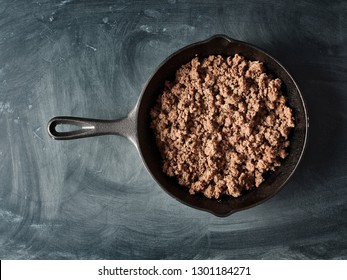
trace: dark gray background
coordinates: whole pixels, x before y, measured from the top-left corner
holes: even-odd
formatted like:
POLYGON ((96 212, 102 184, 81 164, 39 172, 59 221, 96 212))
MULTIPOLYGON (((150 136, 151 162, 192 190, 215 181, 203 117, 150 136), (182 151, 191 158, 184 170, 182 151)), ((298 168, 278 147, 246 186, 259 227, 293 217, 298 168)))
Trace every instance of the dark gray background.
POLYGON ((0 259, 260 259, 347 259, 347 254, 347 127, 347 1, 341 1, 128 1, 88 1, 0 0, 0 259), (184 206, 166 194, 148 175, 134 146, 125 137, 109 136, 62 142, 51 140, 46 133, 46 124, 51 117, 59 115, 112 119, 124 116, 133 108, 144 84, 160 62, 173 52, 187 44, 205 39, 216 33, 223 33, 233 38, 255 44, 269 52, 286 66, 296 79, 306 100, 310 118, 309 144, 303 160, 295 175, 278 195, 260 206, 222 218, 184 206))

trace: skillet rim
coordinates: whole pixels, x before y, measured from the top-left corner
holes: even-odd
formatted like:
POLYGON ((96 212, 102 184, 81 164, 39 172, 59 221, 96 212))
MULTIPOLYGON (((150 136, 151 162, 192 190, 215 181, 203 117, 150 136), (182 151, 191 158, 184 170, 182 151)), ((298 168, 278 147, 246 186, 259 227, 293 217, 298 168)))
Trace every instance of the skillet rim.
MULTIPOLYGON (((254 207, 266 201, 276 195, 279 191, 283 189, 295 172, 301 162, 307 146, 308 137, 309 119, 307 110, 303 96, 299 87, 292 75, 289 72, 279 61, 265 51, 254 45, 243 41, 233 39, 223 34, 216 34, 204 40, 192 43, 179 49, 168 56, 159 64, 144 85, 136 105, 136 145, 142 160, 148 172, 151 176, 162 189, 172 197, 184 204, 190 207, 207 212, 219 217, 226 217, 234 213, 254 207), (218 40, 226 44, 234 43, 235 44, 244 45, 253 49, 257 52, 268 57, 275 64, 284 71, 293 85, 300 99, 300 103, 302 107, 302 116, 304 120, 304 127, 303 140, 299 155, 294 165, 285 179, 271 194, 254 203, 240 208, 217 211, 214 209, 203 207, 188 202, 181 199, 169 191, 158 179, 152 172, 141 147, 141 143, 139 129, 139 123, 140 113, 142 102, 148 87, 157 74, 169 61, 183 52, 189 49, 209 44, 216 40, 218 40)), ((235 199, 232 197, 228 197, 228 199, 235 199)), ((187 188, 187 195, 191 196, 188 192, 187 188)), ((212 200, 207 198, 202 198, 205 199, 212 200)))

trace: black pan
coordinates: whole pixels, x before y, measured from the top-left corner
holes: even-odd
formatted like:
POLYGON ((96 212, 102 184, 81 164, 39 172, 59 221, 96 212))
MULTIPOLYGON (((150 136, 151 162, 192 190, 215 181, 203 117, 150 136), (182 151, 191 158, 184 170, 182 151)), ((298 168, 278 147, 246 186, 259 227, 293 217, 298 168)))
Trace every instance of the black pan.
POLYGON ((206 40, 192 44, 179 50, 167 58, 158 68, 146 84, 134 109, 127 117, 119 120, 100 120, 70 117, 55 117, 48 122, 48 132, 51 137, 57 140, 64 140, 103 135, 116 134, 125 136, 132 141, 138 150, 148 171, 161 187, 172 196, 181 202, 189 206, 212 213, 218 216, 227 216, 237 211, 251 207, 263 202, 274 195, 284 186, 295 170, 303 154, 307 138, 308 119, 303 98, 297 85, 289 73, 277 60, 258 48, 247 43, 234 40, 223 35, 216 35, 206 40), (289 150, 289 154, 280 167, 274 172, 267 174, 266 180, 256 189, 252 190, 237 198, 225 197, 219 200, 209 199, 201 195, 190 195, 187 188, 179 185, 176 180, 165 175, 162 171, 162 164, 161 157, 155 142, 154 134, 150 127, 150 110, 154 105, 158 96, 163 90, 165 80, 173 80, 177 69, 182 65, 189 62, 196 54, 203 57, 213 54, 227 56, 232 56, 236 53, 243 55, 246 59, 262 61, 269 72, 282 80, 282 91, 287 96, 289 106, 293 109, 295 120, 295 127, 291 135, 291 144, 289 150), (57 131, 57 125, 74 125, 80 127, 76 130, 63 132, 57 131))

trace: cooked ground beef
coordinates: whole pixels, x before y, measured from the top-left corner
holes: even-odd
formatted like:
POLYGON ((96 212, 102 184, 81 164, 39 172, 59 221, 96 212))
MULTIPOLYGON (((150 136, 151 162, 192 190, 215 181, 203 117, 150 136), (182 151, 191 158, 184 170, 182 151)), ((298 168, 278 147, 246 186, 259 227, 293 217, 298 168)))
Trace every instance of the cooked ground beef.
POLYGON ((266 73, 263 63, 258 61, 249 61, 237 54, 233 57, 225 57, 212 55, 206 58, 196 57, 177 71, 175 81, 166 81, 163 93, 158 97, 156 105, 151 110, 151 126, 155 133, 157 144, 162 156, 164 173, 177 178, 179 184, 188 187, 191 194, 202 193, 209 198, 220 198, 223 194, 235 197, 240 196, 244 191, 260 185, 264 180, 263 176, 265 172, 272 170, 281 165, 281 160, 287 156, 286 149, 289 145, 288 135, 294 126, 294 119, 291 108, 286 105, 286 99, 281 90, 281 80, 266 73))

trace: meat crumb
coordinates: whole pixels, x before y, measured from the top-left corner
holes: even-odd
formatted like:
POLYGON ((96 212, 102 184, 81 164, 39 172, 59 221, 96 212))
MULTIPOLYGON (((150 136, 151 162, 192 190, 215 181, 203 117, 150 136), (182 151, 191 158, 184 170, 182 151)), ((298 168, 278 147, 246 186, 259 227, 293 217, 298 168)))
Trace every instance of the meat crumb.
POLYGON ((259 187, 264 180, 264 174, 280 166, 282 161, 287 155, 287 149, 289 145, 289 135, 294 125, 294 119, 292 109, 286 105, 286 99, 281 90, 281 80, 267 73, 263 63, 258 61, 249 61, 239 54, 235 54, 234 57, 223 57, 219 55, 211 55, 206 58, 201 58, 197 56, 177 70, 175 81, 166 81, 163 93, 159 96, 155 105, 151 110, 151 127, 154 131, 157 144, 163 160, 163 172, 169 176, 176 177, 179 183, 188 188, 190 194, 203 193, 206 197, 217 199, 224 195, 237 197, 248 190, 259 187))

